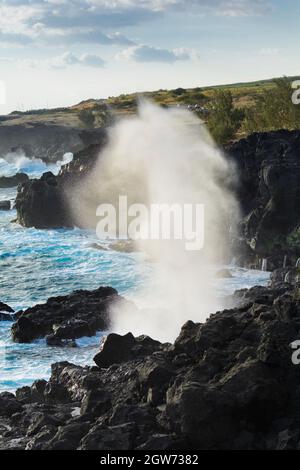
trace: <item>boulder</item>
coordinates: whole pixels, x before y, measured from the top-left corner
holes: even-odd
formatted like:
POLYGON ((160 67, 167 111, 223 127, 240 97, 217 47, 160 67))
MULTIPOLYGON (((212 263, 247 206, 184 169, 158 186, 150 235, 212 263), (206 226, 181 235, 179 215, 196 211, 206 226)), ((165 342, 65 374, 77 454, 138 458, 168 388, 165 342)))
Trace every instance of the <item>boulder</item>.
POLYGON ((19 186, 15 204, 17 211, 18 222, 25 227, 33 227, 41 229, 49 228, 72 227, 73 225, 64 198, 62 181, 56 177, 50 172, 46 172, 39 180, 35 179, 29 181, 19 186))
POLYGON ((102 343, 100 352, 93 358, 98 367, 103 368, 107 368, 114 364, 118 364, 133 359, 146 356, 160 349, 161 344, 149 337, 144 336, 136 338, 130 333, 123 336, 115 334, 109 334, 102 343))
POLYGON ((17 314, 17 320, 12 326, 12 337, 15 342, 24 343, 30 342, 38 338, 42 338, 48 336, 47 341, 49 345, 54 345, 59 346, 65 343, 64 340, 73 340, 85 336, 91 336, 95 335, 97 331, 102 331, 107 329, 109 325, 109 308, 115 301, 126 302, 120 297, 115 289, 108 287, 100 287, 94 291, 76 291, 70 295, 51 298, 44 304, 40 304, 17 314))
POLYGON ((29 181, 29 176, 23 173, 17 173, 16 175, 12 176, 0 176, 0 188, 11 188, 16 187, 20 184, 25 183, 29 181))
POLYGON ((132 445, 135 433, 135 428, 133 424, 129 423, 126 423, 121 425, 109 427, 104 425, 94 426, 89 432, 82 440, 80 445, 79 450, 101 450, 105 451, 118 450, 128 450, 132 449, 132 445))
POLYGON ((300 283, 300 268, 291 268, 286 267, 288 268, 280 268, 273 271, 271 275, 271 285, 274 287, 282 285, 284 283, 290 284, 294 284, 295 285, 300 283))
POLYGON ((0 302, 0 312, 14 313, 14 311, 11 307, 6 304, 2 302, 0 302))
POLYGON ((15 315, 14 311, 11 307, 4 303, 0 302, 0 321, 12 321, 15 319, 15 315))
POLYGON ((18 400, 16 398, 12 393, 4 392, 0 394, 0 416, 5 416, 9 417, 18 412, 22 409, 22 403, 18 400))
POLYGON ((69 164, 64 165, 58 176, 54 176, 51 172, 44 173, 40 179, 33 179, 24 183, 19 186, 15 204, 18 222, 25 227, 33 227, 41 229, 54 228, 71 228, 78 224, 78 220, 73 219, 66 196, 66 191, 71 190, 76 182, 91 171, 96 161, 99 154, 106 142, 106 134, 103 129, 99 134, 99 140, 97 144, 92 144, 75 154, 73 160, 69 164))
POLYGON ((0 201, 0 211, 9 211, 11 208, 11 201, 0 201))

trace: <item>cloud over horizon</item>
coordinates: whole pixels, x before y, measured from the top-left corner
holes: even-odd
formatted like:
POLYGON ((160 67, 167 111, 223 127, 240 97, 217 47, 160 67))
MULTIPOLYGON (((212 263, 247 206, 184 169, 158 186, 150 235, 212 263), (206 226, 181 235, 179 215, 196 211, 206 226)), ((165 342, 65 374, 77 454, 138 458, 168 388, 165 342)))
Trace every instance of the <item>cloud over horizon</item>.
POLYGON ((117 59, 122 59, 130 61, 141 62, 158 62, 171 64, 177 61, 189 60, 192 58, 197 56, 197 53, 183 48, 179 49, 173 49, 171 50, 162 48, 158 48, 148 45, 143 44, 139 45, 136 45, 124 50, 117 55, 117 59))
POLYGON ((101 68, 105 67, 105 62, 99 55, 95 54, 84 54, 79 56, 71 52, 66 52, 58 56, 50 57, 46 59, 20 59, 16 61, 9 58, 4 57, 0 57, 0 62, 13 63, 17 65, 34 68, 62 69, 63 69, 69 66, 74 66, 78 65, 86 67, 101 68))
POLYGON ((270 1, 266 0, 109 0, 3 0, 0 9, 0 44, 17 45, 43 44, 68 46, 74 44, 128 45, 135 45, 133 41, 118 31, 123 28, 149 22, 161 17, 167 12, 184 11, 202 15, 206 14, 232 17, 261 15, 267 13, 270 9, 270 1))

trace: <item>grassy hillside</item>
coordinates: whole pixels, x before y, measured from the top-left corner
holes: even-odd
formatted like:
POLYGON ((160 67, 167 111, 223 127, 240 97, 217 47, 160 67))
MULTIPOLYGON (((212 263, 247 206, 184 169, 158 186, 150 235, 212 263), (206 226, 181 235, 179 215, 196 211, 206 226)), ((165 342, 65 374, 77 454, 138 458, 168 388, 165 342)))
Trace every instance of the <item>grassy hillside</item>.
MULTIPOLYGON (((149 98, 158 104, 167 107, 180 106, 190 108, 195 112, 205 121, 209 121, 209 115, 215 111, 217 105, 216 96, 230 96, 232 100, 232 106, 234 110, 240 110, 246 118, 251 120, 251 110, 255 111, 258 104, 264 100, 268 93, 272 93, 276 88, 276 79, 246 83, 240 83, 188 89, 180 88, 173 90, 162 90, 140 93, 124 94, 106 99, 93 99, 87 100, 68 108, 48 109, 23 112, 15 111, 9 115, 0 117, 0 125, 13 125, 17 124, 28 125, 39 123, 50 125, 60 125, 83 128, 99 126, 105 122, 107 109, 114 118, 135 114, 139 97, 149 98)), ((251 132, 250 126, 241 124, 235 128, 234 134, 236 138, 251 132)), ((255 130, 260 130, 264 125, 257 122, 255 130)), ((300 78, 300 77, 287 77, 289 82, 300 78)))

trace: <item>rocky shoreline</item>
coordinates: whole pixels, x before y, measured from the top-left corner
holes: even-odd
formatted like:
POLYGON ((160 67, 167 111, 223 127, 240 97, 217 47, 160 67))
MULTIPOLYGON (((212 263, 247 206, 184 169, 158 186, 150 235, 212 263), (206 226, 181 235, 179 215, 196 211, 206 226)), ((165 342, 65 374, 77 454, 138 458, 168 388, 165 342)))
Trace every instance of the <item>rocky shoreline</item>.
MULTIPOLYGON (((15 393, 0 393, 0 450, 182 450, 186 449, 281 450, 300 449, 300 414, 298 409, 300 368, 296 341, 300 341, 300 132, 295 130, 255 134, 232 145, 225 151, 234 164, 239 177, 235 185, 242 211, 238 236, 231 242, 236 248, 236 265, 272 271, 270 286, 239 290, 228 301, 228 309, 215 313, 203 324, 185 323, 174 344, 164 344, 146 336, 136 338, 129 332, 124 336, 109 334, 102 343, 92 366, 81 367, 67 362, 53 364, 50 380, 37 380, 32 386, 19 388, 15 393)), ((76 347, 76 338, 95 335, 96 331, 108 331, 110 324, 109 311, 114 302, 127 302, 111 287, 101 287, 94 291, 77 291, 69 295, 49 299, 46 303, 17 313, 6 304, 0 303, 0 321, 13 321, 12 334, 13 341, 27 343, 43 337, 49 346, 76 347)), ((45 174, 38 180, 21 180, 16 201, 18 220, 23 226, 41 228, 74 227, 64 197, 65 190, 90 171, 107 140, 104 130, 99 141, 76 154, 73 161, 64 168, 57 177, 50 173, 45 174)), ((218 277, 230 276, 223 269, 218 277)))
POLYGON ((15 314, 16 321, 12 326, 12 338, 14 342, 23 343, 27 343, 40 338, 46 338, 47 344, 54 346, 61 346, 68 344, 68 340, 74 341, 78 338, 86 336, 87 337, 95 335, 97 331, 106 331, 109 327, 109 309, 112 304, 118 302, 126 302, 123 298, 118 295, 115 289, 108 287, 101 287, 94 291, 86 291, 82 290, 76 291, 69 295, 51 298, 44 304, 33 307, 15 314))
MULTIPOLYGON (((299 383, 300 367, 293 364, 291 343, 300 339, 300 309, 299 282, 283 283, 274 278, 271 287, 256 287, 236 292, 232 300, 236 307, 212 315, 204 324, 196 324, 190 321, 185 324, 174 344, 162 344, 146 336, 134 338, 130 332, 124 336, 110 334, 101 345, 93 367, 82 367, 67 363, 53 364, 50 381, 38 380, 32 386, 18 389, 15 394, 0 393, 0 449, 55 450, 130 450, 227 449, 300 449, 299 383)), ((34 315, 35 310, 31 309, 27 316, 34 315)), ((88 298, 91 294, 81 293, 88 298)), ((106 292, 115 296, 116 292, 106 292)))

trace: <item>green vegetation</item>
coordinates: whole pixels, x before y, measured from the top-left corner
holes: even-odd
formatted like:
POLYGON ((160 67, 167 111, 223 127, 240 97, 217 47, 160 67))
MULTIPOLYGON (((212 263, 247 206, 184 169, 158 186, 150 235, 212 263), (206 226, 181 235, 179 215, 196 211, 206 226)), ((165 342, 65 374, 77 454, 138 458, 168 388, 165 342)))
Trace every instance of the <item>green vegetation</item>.
POLYGON ((247 134, 256 131, 269 131, 279 129, 293 129, 300 128, 300 106, 294 105, 291 98, 292 96, 291 82, 287 77, 274 80, 275 87, 269 90, 264 90, 258 98, 255 106, 246 110, 243 125, 243 129, 247 134))
POLYGON ((207 124, 212 136, 217 143, 221 145, 227 143, 235 136, 237 131, 240 127, 244 114, 243 110, 234 107, 233 97, 231 92, 228 90, 217 90, 214 94, 211 104, 212 109, 209 116, 207 124))
POLYGON ((285 128, 290 129, 300 128, 300 105, 294 105, 291 100, 292 94, 291 82, 300 79, 300 77, 289 77, 248 83, 230 84, 219 86, 188 88, 181 87, 171 90, 162 89, 150 92, 126 94, 105 99, 89 99, 69 108, 46 109, 22 112, 17 111, 7 116, 0 117, 0 125, 23 124, 35 122, 47 124, 56 124, 77 127, 93 128, 108 125, 111 121, 111 117, 119 118, 136 114, 138 101, 142 97, 150 100, 165 108, 177 106, 190 109, 207 124, 215 140, 221 145, 242 138, 255 131, 267 131, 285 128))
POLYGON ((93 128, 95 123, 95 116, 92 110, 90 109, 82 109, 78 114, 78 116, 80 120, 86 128, 93 128))
POLYGON ((48 108, 34 110, 33 112, 32 110, 22 111, 16 110, 10 113, 10 116, 17 115, 25 115, 23 116, 35 114, 36 115, 44 115, 55 114, 61 112, 66 113, 71 112, 71 108, 63 107, 59 107, 61 108, 57 108, 47 109, 48 108))
POLYGON ((297 248, 296 247, 300 249, 300 227, 298 227, 288 236, 287 241, 289 246, 295 248, 297 248))
POLYGON ((89 108, 84 108, 79 111, 78 117, 83 124, 86 128, 91 128, 102 127, 108 125, 110 121, 109 113, 106 105, 102 105, 96 104, 89 108))
MULTIPOLYGON (((172 90, 161 90, 154 92, 146 92, 141 95, 164 107, 182 106, 183 107, 190 106, 199 117, 206 122, 211 133, 218 144, 223 145, 229 142, 246 136, 255 131, 267 131, 285 128, 290 129, 300 128, 300 107, 293 104, 291 99, 292 93, 291 83, 300 77, 281 78, 250 83, 242 83, 212 87, 197 88, 191 89, 179 88, 172 90)), ((111 97, 107 101, 116 114, 134 114, 136 110, 136 103, 140 94, 123 95, 116 97, 111 97)))

